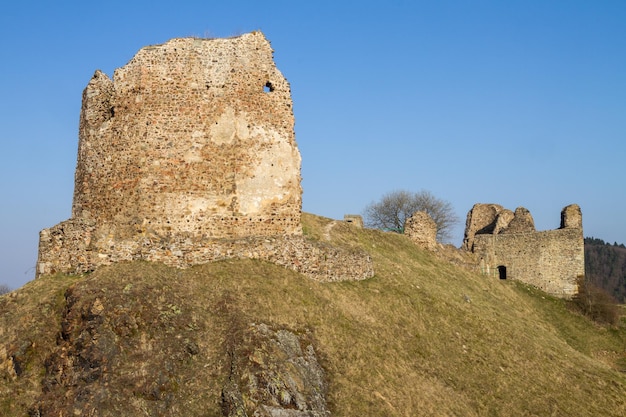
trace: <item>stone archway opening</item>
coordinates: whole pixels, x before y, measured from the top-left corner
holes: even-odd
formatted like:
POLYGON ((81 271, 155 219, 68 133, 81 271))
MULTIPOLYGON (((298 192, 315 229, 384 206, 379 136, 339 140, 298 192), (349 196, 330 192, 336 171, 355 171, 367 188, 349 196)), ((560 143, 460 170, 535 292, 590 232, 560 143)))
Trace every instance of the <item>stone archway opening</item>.
POLYGON ((499 279, 504 280, 508 279, 507 278, 507 270, 506 266, 502 265, 501 265, 497 267, 499 279))

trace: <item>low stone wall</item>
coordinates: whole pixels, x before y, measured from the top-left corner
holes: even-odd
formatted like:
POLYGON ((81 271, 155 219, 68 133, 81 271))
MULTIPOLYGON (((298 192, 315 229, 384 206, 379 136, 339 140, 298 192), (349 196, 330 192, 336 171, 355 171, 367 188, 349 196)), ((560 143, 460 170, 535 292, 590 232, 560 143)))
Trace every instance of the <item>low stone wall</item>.
POLYGON ((198 264, 227 259, 241 259, 248 258, 265 260, 301 273, 314 280, 325 282, 366 279, 374 275, 373 265, 370 257, 367 253, 357 250, 353 251, 306 239, 302 236, 258 237, 249 237, 237 239, 206 239, 191 235, 160 236, 155 234, 147 234, 129 239, 120 239, 112 233, 108 234, 100 228, 96 229, 93 222, 72 219, 41 232, 37 276, 53 274, 58 272, 76 274, 92 271, 101 266, 123 261, 143 260, 161 262, 174 267, 183 268, 198 264))

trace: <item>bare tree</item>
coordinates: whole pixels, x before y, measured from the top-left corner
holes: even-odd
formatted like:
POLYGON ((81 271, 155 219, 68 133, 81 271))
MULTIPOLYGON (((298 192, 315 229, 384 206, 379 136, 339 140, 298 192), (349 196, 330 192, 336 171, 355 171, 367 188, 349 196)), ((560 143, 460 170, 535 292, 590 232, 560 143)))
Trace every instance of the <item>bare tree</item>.
POLYGON ((437 226, 437 240, 444 242, 450 240, 453 226, 458 223, 459 219, 450 203, 436 197, 430 191, 409 192, 402 189, 385 194, 379 201, 373 202, 366 207, 363 214, 366 226, 403 233, 405 220, 410 217, 417 211, 424 211, 429 214, 437 226))
POLYGON ((0 284, 0 295, 2 295, 10 292, 11 290, 9 286, 5 284, 0 284))

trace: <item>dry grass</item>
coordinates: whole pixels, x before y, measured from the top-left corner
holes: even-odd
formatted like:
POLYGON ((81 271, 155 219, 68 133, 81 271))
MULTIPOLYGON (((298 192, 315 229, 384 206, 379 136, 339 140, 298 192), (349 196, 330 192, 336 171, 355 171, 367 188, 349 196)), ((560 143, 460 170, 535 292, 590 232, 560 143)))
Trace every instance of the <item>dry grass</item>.
MULTIPOLYGON (((114 303, 128 303, 128 297, 160 301, 163 311, 180 311, 188 325, 170 320, 171 334, 197 340, 201 353, 182 369, 180 395, 190 403, 179 410, 189 413, 202 405, 202 415, 219 415, 219 390, 225 378, 225 340, 251 323, 265 323, 276 328, 287 328, 312 338, 330 383, 329 400, 333 416, 599 416, 626 416, 626 378, 623 370, 626 341, 625 327, 602 327, 568 310, 566 303, 523 285, 491 279, 458 268, 414 246, 404 236, 372 230, 361 230, 317 216, 303 215, 305 236, 347 247, 359 246, 372 254, 377 276, 365 281, 324 284, 309 280, 291 271, 260 261, 227 261, 200 266, 181 271, 150 263, 119 264, 83 278, 44 278, 26 285, 17 296, 24 304, 1 298, 2 326, 0 335, 22 333, 21 339, 49 338, 54 335, 55 318, 40 311, 43 305, 52 313, 62 308, 62 290, 74 282, 78 286, 120 295, 114 303), (203 391, 200 402, 189 397, 203 391), (130 284, 133 293, 123 297, 130 284), (42 329, 39 320, 52 329, 42 329)), ((26 403, 37 387, 36 377, 25 387, 18 381, 0 380, 1 397, 6 409, 21 409, 7 397, 10 390, 20 385, 26 403)), ((41 372, 45 348, 30 360, 32 372, 41 372)), ((162 340, 159 334, 152 335, 155 342, 162 340)))

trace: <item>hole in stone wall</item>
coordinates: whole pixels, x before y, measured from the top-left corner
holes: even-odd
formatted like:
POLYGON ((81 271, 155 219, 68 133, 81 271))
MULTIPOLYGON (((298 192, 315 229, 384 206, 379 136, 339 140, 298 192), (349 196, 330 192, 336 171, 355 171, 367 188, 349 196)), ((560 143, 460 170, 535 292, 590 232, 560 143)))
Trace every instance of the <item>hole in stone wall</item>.
POLYGON ((269 93, 274 91, 274 88, 271 82, 268 81, 264 86, 263 90, 265 93, 269 93))
POLYGON ((497 267, 499 278, 499 279, 503 280, 507 279, 507 270, 506 266, 501 265, 497 267))

